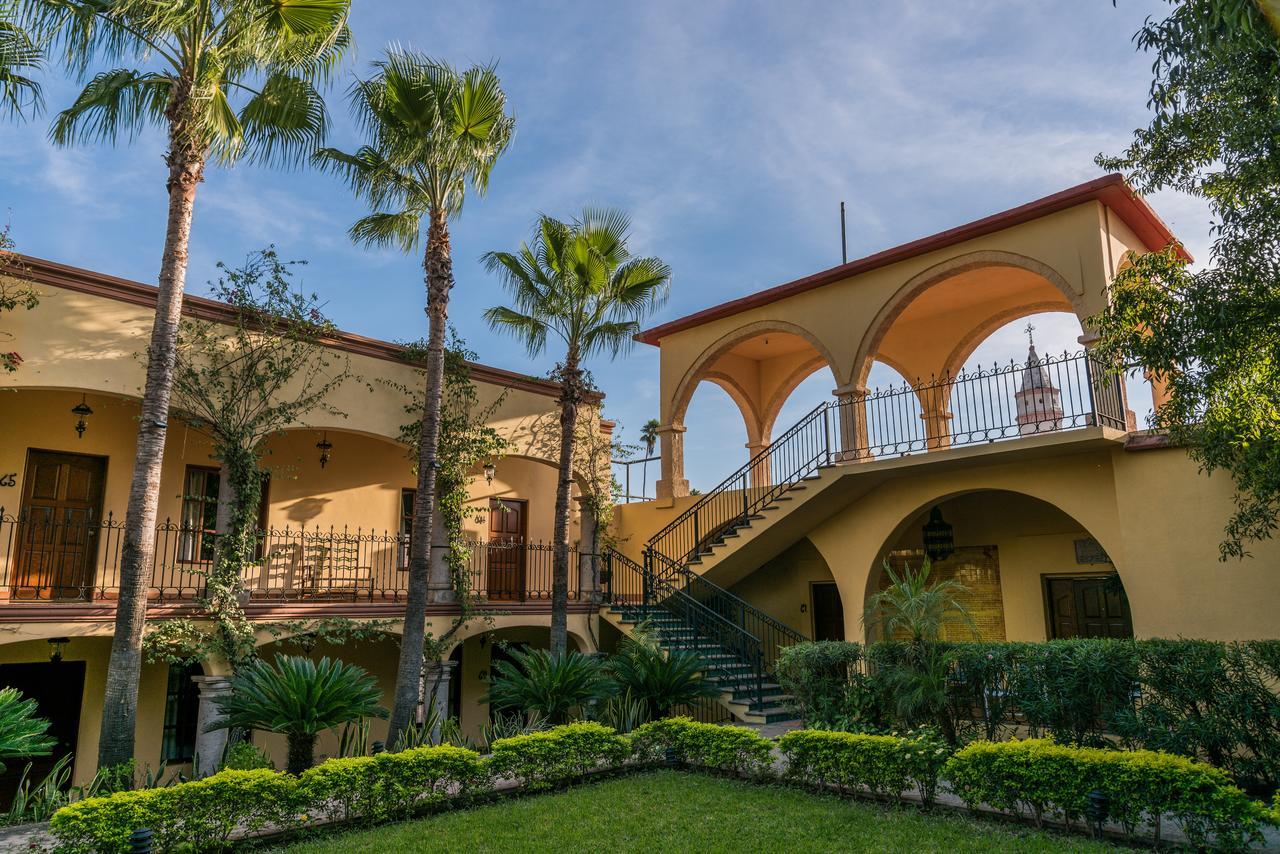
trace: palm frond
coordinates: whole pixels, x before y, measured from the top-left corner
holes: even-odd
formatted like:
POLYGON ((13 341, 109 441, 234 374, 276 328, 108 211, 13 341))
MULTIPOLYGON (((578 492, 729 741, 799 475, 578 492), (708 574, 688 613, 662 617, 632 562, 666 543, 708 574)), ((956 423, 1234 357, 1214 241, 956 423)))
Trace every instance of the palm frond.
POLYGON ((57 115, 50 132, 51 138, 60 145, 92 140, 113 141, 122 134, 131 140, 147 125, 162 125, 165 120, 164 113, 173 81, 165 75, 128 69, 117 69, 99 73, 88 83, 72 105, 57 115))
POLYGON ((269 75, 257 93, 244 104, 239 116, 246 146, 255 160, 277 164, 298 164, 315 152, 322 142, 327 131, 329 121, 323 98, 308 79, 285 72, 277 72, 269 75))
POLYGON ((6 2, 0 2, 0 109, 12 117, 24 117, 28 110, 32 113, 37 113, 44 107, 40 84, 23 72, 38 69, 43 65, 43 52, 29 34, 8 17, 12 14, 6 2))
POLYGON ((397 212, 376 212, 362 218, 352 225, 348 232, 350 237, 356 244, 379 246, 395 246, 405 251, 414 250, 420 239, 422 213, 410 210, 397 212))

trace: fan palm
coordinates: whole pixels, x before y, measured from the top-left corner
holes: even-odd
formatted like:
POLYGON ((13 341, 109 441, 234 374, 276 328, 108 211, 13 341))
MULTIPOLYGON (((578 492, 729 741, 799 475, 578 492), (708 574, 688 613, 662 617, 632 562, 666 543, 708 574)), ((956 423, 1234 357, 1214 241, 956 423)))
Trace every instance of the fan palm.
POLYGON ((417 485, 411 530, 405 621, 388 742, 394 744, 409 721, 417 701, 424 645, 426 610, 430 596, 446 601, 453 591, 449 577, 430 578, 430 547, 434 513, 448 299, 454 283, 448 220, 461 212, 468 185, 479 194, 486 190, 491 169, 512 138, 514 119, 505 112, 505 96, 493 66, 474 67, 462 72, 413 51, 392 50, 375 65, 377 74, 352 86, 350 104, 370 141, 351 154, 330 148, 315 153, 315 163, 344 177, 356 194, 366 200, 374 212, 356 222, 348 231, 355 242, 370 245, 392 245, 411 252, 422 242, 424 220, 427 234, 423 261, 428 321, 425 401, 419 436, 417 485))
POLYGON ((649 720, 670 715, 677 706, 690 705, 700 699, 717 696, 721 691, 703 676, 705 666, 696 653, 680 650, 664 651, 658 644, 645 639, 626 638, 620 645, 618 651, 609 661, 609 669, 621 695, 628 695, 643 703, 649 720))
POLYGON ((0 0, 0 110, 16 117, 23 117, 27 108, 37 112, 42 105, 41 89, 38 83, 28 75, 29 71, 38 69, 42 63, 42 52, 34 40, 15 20, 12 5, 8 0, 0 0))
POLYGON ((313 764, 315 743, 318 733, 369 717, 387 717, 387 711, 378 705, 381 695, 374 678, 360 667, 324 657, 318 663, 304 657, 276 654, 274 665, 258 660, 240 668, 232 679, 230 692, 214 699, 223 717, 211 729, 243 728, 285 734, 288 745, 287 771, 298 775, 313 764))
POLYGON ((567 649, 567 605, 569 552, 568 525, 578 407, 588 390, 583 362, 601 353, 615 357, 630 346, 643 318, 666 299, 671 273, 667 265, 655 257, 632 257, 627 247, 630 225, 627 215, 617 210, 589 208, 574 222, 566 223, 544 215, 539 218, 532 245, 526 243, 516 252, 488 252, 483 258, 488 269, 499 274, 515 302, 509 307, 493 307, 484 314, 492 329, 508 331, 523 342, 531 357, 541 355, 553 337, 565 348, 557 372, 560 385, 560 428, 559 473, 555 505, 551 652, 562 653, 567 649))
POLYGON ((309 155, 321 141, 328 122, 324 104, 314 85, 329 76, 350 42, 346 21, 350 0, 194 0, 160 3, 149 0, 14 0, 34 37, 60 48, 67 67, 81 75, 102 63, 127 63, 92 75, 72 105, 57 115, 50 134, 57 144, 136 137, 147 125, 162 128, 167 135, 168 216, 159 276, 155 319, 150 340, 120 564, 120 594, 107 680, 99 752, 99 767, 110 767, 132 759, 146 597, 153 557, 160 477, 196 191, 209 158, 226 166, 243 157, 265 162, 289 162, 309 155))
POLYGON ((653 456, 659 437, 660 422, 656 419, 649 419, 642 427, 640 434, 641 439, 646 449, 646 458, 642 465, 642 484, 641 497, 645 496, 647 492, 647 471, 648 459, 653 456))
POLYGON ((37 706, 35 699, 24 699, 18 690, 12 687, 0 689, 0 759, 17 758, 49 754, 56 741, 46 734, 51 722, 36 716, 37 706))
POLYGON ((611 686, 598 659, 573 651, 560 655, 542 649, 510 651, 510 659, 494 663, 494 674, 486 699, 496 710, 511 709, 540 713, 553 725, 565 723, 572 712, 608 695, 611 686))

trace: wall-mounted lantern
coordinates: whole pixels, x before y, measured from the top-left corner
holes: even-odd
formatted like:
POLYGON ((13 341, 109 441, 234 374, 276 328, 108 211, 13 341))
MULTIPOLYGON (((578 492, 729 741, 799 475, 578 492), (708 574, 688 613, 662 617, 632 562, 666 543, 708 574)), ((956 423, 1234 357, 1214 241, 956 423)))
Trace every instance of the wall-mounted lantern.
POLYGON ((923 527, 923 540, 925 553, 931 561, 943 560, 953 554, 955 549, 953 526, 944 521, 939 506, 935 506, 931 509, 929 520, 923 527))
POLYGON ((49 660, 53 663, 58 663, 62 661, 63 657, 63 649, 66 644, 69 643, 69 639, 65 637, 55 637, 48 640, 50 648, 49 660))
POLYGON ((333 444, 327 439, 327 430, 322 436, 322 440, 316 444, 316 448, 320 451, 319 463, 321 468, 325 468, 331 457, 331 452, 333 448, 333 444))
POLYGON ((496 465, 491 461, 485 463, 483 467, 483 473, 487 484, 491 486, 496 474, 496 465))
POLYGON ((77 418, 74 428, 77 434, 78 439, 82 438, 87 426, 86 419, 94 414, 92 409, 87 403, 85 395, 82 394, 82 401, 70 410, 77 418))

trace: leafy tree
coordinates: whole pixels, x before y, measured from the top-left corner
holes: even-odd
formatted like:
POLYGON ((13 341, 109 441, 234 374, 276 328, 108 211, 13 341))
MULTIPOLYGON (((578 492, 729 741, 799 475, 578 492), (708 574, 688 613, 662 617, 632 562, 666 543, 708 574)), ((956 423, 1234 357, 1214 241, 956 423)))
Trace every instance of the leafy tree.
POLYGON ((134 137, 149 125, 166 131, 168 211, 153 324, 120 562, 120 593, 105 692, 98 766, 120 765, 133 756, 138 681, 157 514, 159 488, 195 199, 208 160, 229 166, 243 157, 267 163, 297 162, 321 144, 328 116, 315 84, 328 78, 350 43, 346 21, 350 0, 196 0, 162 4, 149 0, 16 0, 21 19, 35 38, 60 49, 65 66, 82 76, 104 63, 125 65, 93 74, 72 105, 57 115, 50 136, 59 144, 134 137))
POLYGON ((23 118, 28 110, 38 112, 43 105, 41 89, 36 80, 28 76, 30 71, 38 70, 43 63, 42 51, 30 34, 26 32, 16 19, 10 0, 0 0, 0 110, 15 118, 23 118))
POLYGON ((703 677, 704 666, 698 655, 689 651, 678 650, 664 651, 655 638, 645 633, 623 639, 616 654, 608 661, 608 668, 617 686, 616 695, 627 695, 644 704, 648 720, 671 715, 676 707, 694 704, 699 699, 718 696, 721 690, 703 677))
POLYGON ((509 653, 511 659, 496 662, 489 690, 486 696, 487 702, 497 710, 512 709, 545 715, 551 725, 565 724, 573 712, 607 696, 610 691, 610 684, 600 660, 577 652, 554 653, 541 649, 513 650, 509 653))
POLYGON ((18 689, 11 688, 0 688, 0 760, 11 758, 21 758, 38 755, 48 755, 55 743, 54 739, 46 734, 51 722, 36 716, 37 704, 33 698, 24 699, 18 689))
MULTIPOLYGON (((38 305, 39 295, 35 288, 24 280, 25 272, 24 267, 14 251, 14 245, 9 235, 9 227, 7 223, 0 231, 0 313, 34 309, 38 305)), ((0 351, 0 368, 6 372, 16 372, 23 359, 17 351, 0 351)), ((11 340, 13 336, 7 332, 0 332, 0 342, 11 340)))
POLYGON ((292 267, 300 262, 281 262, 273 247, 252 254, 237 270, 218 262, 222 275, 212 288, 212 295, 236 309, 232 325, 189 318, 181 322, 173 379, 173 407, 181 417, 212 437, 215 454, 221 462, 221 481, 214 566, 206 581, 206 606, 218 622, 222 642, 216 652, 236 664, 253 655, 253 632, 239 605, 242 570, 251 561, 262 480, 260 461, 265 439, 317 412, 346 417, 328 399, 351 375, 345 359, 337 360, 322 341, 336 329, 322 314, 317 297, 292 288, 292 267))
POLYGON ((567 647, 567 615, 569 552, 568 525, 578 411, 588 392, 583 361, 600 354, 616 356, 631 346, 643 318, 666 299, 671 273, 666 264, 656 257, 633 257, 626 246, 631 225, 627 216, 618 210, 588 208, 571 224, 542 215, 536 227, 532 246, 524 243, 516 253, 490 252, 483 256, 488 270, 498 273, 514 300, 513 306, 493 307, 484 314, 492 329, 507 331, 522 341, 532 357, 541 356, 553 336, 564 346, 564 357, 554 372, 561 389, 559 472, 555 507, 551 651, 562 654, 567 647))
POLYGON ((387 717, 387 711, 378 705, 381 694, 374 678, 360 667, 324 657, 318 663, 304 657, 277 654, 273 665, 256 660, 237 671, 231 682, 231 691, 214 699, 223 717, 212 729, 244 728, 284 734, 288 743, 287 771, 292 774, 299 774, 314 764, 314 743, 320 732, 368 717, 387 717))
POLYGON ((448 220, 460 214, 468 185, 479 194, 487 188, 490 172, 512 137, 515 120, 505 112, 505 97, 493 66, 474 67, 462 72, 412 51, 392 50, 375 65, 377 72, 371 79, 358 81, 351 89, 352 109, 370 141, 352 154, 329 148, 316 152, 315 163, 345 177, 355 193, 366 200, 374 211, 351 226, 350 237, 361 244, 398 246, 408 253, 421 243, 424 219, 427 233, 423 264, 427 294, 428 332, 425 400, 419 440, 418 481, 414 507, 405 624, 388 739, 394 745, 407 725, 417 701, 424 646, 426 609, 431 593, 446 599, 451 592, 445 579, 430 579, 430 543, 435 502, 448 301, 454 283, 448 220))
POLYGON ((1097 158, 1103 168, 1124 170, 1139 189, 1148 192, 1168 188, 1205 198, 1214 216, 1212 255, 1204 269, 1192 271, 1172 249, 1129 259, 1111 285, 1110 307, 1093 321, 1101 332, 1100 353, 1142 369, 1169 393, 1154 413, 1152 425, 1185 446, 1206 472, 1225 471, 1235 480, 1237 502, 1220 549, 1222 559, 1247 555, 1247 543, 1273 536, 1280 513, 1280 335, 1280 134, 1280 35, 1268 25, 1261 8, 1250 0, 1188 0, 1174 4, 1165 19, 1149 19, 1134 39, 1140 49, 1154 55, 1150 126, 1136 131, 1130 147, 1120 156, 1097 158))

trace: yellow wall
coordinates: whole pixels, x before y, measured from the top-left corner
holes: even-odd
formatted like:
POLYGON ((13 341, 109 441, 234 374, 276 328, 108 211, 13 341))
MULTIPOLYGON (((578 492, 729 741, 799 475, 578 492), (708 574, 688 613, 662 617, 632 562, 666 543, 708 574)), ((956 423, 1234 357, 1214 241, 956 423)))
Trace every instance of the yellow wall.
POLYGON ((763 565, 756 571, 731 588, 732 592, 759 608, 806 637, 813 638, 811 584, 833 581, 833 575, 822 555, 809 540, 803 539, 763 565))

